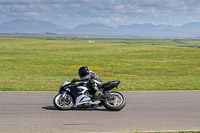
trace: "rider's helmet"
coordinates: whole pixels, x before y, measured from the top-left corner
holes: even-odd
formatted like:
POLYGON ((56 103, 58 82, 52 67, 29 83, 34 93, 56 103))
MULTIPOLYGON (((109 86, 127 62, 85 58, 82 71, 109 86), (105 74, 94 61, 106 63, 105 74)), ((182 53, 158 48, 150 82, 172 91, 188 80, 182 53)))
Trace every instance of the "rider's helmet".
POLYGON ((82 66, 84 67, 80 67, 78 71, 79 76, 82 77, 83 77, 89 74, 89 70, 87 66, 82 66))

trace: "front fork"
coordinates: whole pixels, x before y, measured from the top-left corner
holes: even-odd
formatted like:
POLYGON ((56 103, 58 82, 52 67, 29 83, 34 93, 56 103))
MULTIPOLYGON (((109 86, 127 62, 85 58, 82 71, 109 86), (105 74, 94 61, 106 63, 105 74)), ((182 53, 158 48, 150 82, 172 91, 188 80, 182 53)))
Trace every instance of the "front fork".
POLYGON ((63 98, 66 97, 67 93, 67 91, 62 91, 62 96, 63 98))
POLYGON ((74 102, 72 101, 71 100, 68 95, 67 92, 68 91, 61 91, 63 92, 59 92, 62 94, 60 98, 64 100, 65 101, 70 102, 74 102))

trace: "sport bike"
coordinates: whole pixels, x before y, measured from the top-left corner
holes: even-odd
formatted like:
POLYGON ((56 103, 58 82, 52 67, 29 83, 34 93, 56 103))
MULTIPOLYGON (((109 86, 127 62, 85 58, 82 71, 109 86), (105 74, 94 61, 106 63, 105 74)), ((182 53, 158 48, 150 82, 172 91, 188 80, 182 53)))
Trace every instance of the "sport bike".
POLYGON ((93 99, 94 93, 95 93, 88 81, 82 81, 77 84, 76 85, 74 81, 73 83, 73 79, 70 83, 70 79, 68 79, 60 86, 59 91, 59 93, 54 97, 53 102, 55 107, 60 110, 68 110, 74 108, 80 108, 97 107, 104 106, 107 110, 114 111, 119 111, 124 108, 124 107, 126 103, 125 97, 119 92, 115 91, 109 91, 116 87, 120 84, 120 81, 110 81, 98 87, 100 88, 101 94, 98 99, 93 99))

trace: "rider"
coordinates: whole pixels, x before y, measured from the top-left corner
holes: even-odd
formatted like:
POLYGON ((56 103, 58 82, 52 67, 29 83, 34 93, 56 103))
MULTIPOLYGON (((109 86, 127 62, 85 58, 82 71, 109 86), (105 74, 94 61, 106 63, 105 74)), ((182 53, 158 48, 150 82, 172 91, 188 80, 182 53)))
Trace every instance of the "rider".
POLYGON ((73 79, 73 82, 80 81, 89 81, 89 82, 91 85, 93 90, 95 90, 94 98, 97 99, 100 97, 101 92, 98 87, 99 86, 103 84, 103 82, 95 73, 90 70, 89 70, 87 66, 82 66, 84 67, 80 67, 78 71, 78 73, 80 77, 81 78, 75 79, 73 79))

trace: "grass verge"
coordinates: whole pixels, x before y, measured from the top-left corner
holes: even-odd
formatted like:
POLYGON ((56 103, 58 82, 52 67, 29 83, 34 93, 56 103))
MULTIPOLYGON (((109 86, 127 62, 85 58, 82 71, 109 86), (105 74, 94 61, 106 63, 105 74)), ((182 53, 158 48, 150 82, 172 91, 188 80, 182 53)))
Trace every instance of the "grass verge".
MULTIPOLYGON (((87 66, 98 75, 102 80, 106 82, 110 80, 120 80, 121 82, 120 87, 119 85, 120 90, 196 90, 200 90, 200 49, 198 48, 169 46, 155 45, 151 45, 151 41, 149 43, 145 40, 135 40, 136 42, 132 45, 124 43, 110 43, 100 42, 92 43, 75 41, 59 40, 24 39, 22 38, 0 38, 0 91, 56 91, 65 79, 70 78, 78 77, 77 71, 80 66, 87 66), (144 42, 150 45, 143 45, 144 42)), ((200 41, 195 40, 187 41, 187 45, 193 44, 198 45, 200 41)), ((163 40, 166 44, 171 45, 169 41, 163 40)), ((153 40, 156 41, 162 42, 161 40, 153 40)))

